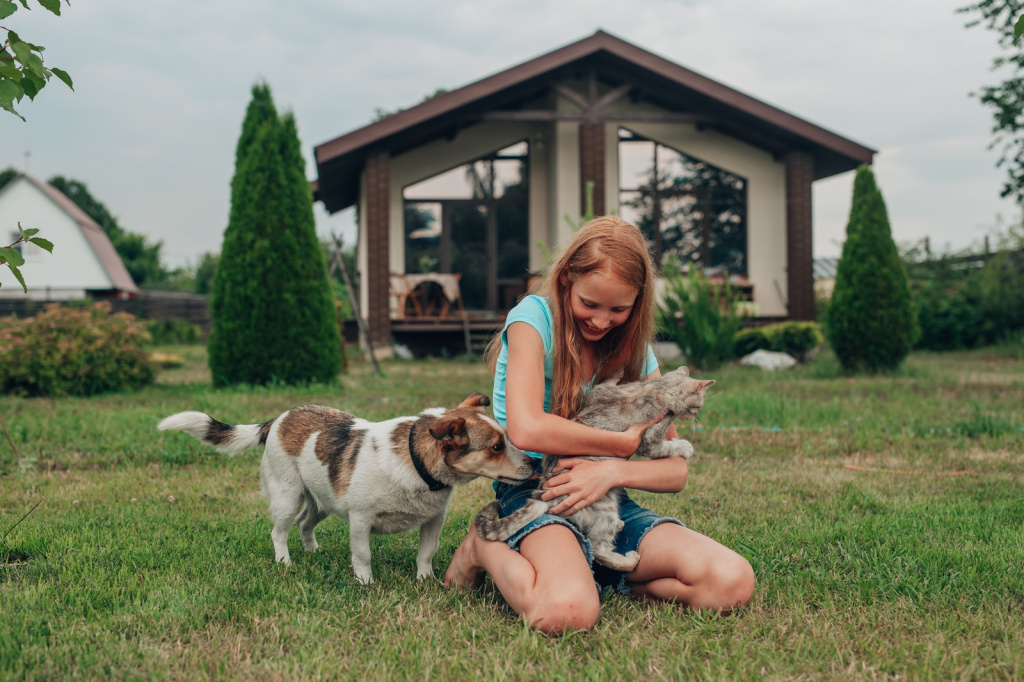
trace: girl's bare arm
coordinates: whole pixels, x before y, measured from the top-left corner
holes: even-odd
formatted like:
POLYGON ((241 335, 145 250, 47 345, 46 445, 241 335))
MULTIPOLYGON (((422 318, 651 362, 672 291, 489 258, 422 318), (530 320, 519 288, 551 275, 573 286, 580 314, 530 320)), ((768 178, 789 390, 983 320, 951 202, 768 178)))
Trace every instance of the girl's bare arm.
MULTIPOLYGON (((679 457, 650 460, 615 460, 597 461, 580 458, 565 457, 556 465, 555 472, 566 472, 547 481, 547 488, 542 497, 545 501, 565 495, 566 499, 551 509, 551 513, 567 516, 599 499, 615 486, 662 493, 680 492, 686 484, 688 473, 688 460, 679 457)), ((673 423, 666 432, 666 440, 678 439, 678 433, 673 423)), ((646 378, 652 379, 662 375, 658 369, 646 378)))
POLYGON ((631 427, 623 432, 612 432, 594 428, 544 412, 544 352, 543 343, 537 330, 525 323, 517 322, 507 328, 508 364, 506 379, 506 422, 509 439, 520 449, 556 455, 574 455, 583 454, 602 456, 627 457, 639 448, 643 432, 659 419, 631 427))

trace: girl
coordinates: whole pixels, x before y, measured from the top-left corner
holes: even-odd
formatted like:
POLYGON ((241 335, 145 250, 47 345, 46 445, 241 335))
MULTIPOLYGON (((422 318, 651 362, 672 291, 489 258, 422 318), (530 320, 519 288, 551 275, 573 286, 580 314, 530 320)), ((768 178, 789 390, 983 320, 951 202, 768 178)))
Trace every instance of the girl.
MULTIPOLYGON (((493 339, 485 356, 495 377, 492 402, 495 417, 506 426, 510 441, 523 450, 564 456, 542 499, 566 496, 551 512, 523 528, 506 543, 482 540, 472 526, 446 572, 445 584, 477 589, 487 573, 511 607, 540 632, 594 628, 599 613, 599 589, 609 587, 647 599, 677 602, 691 608, 724 612, 746 603, 753 593, 754 577, 750 564, 735 552, 671 519, 660 517, 623 496, 619 510, 625 526, 618 536, 617 552, 640 551, 641 561, 629 575, 592 564, 588 542, 564 517, 594 502, 615 486, 658 492, 680 492, 688 473, 686 458, 626 461, 639 445, 643 432, 661 418, 620 433, 595 429, 572 420, 590 386, 623 370, 625 382, 661 376, 648 342, 654 328, 654 272, 645 238, 637 228, 612 215, 589 220, 576 234, 548 270, 539 290, 547 296, 527 296, 508 314, 503 333, 493 339), (573 458, 580 454, 612 456, 622 459, 595 461, 573 458)), ((515 485, 495 484, 504 516, 526 502, 536 480, 515 485)), ((671 426, 667 438, 679 437, 671 426)))

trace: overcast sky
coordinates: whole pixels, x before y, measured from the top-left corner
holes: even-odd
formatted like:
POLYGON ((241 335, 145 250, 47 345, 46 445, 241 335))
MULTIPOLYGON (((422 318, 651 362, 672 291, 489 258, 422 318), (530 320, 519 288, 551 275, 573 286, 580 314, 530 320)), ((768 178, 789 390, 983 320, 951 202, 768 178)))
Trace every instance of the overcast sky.
MULTIPOLYGON (((312 179, 312 147, 371 122, 376 108, 410 107, 438 88, 455 89, 590 35, 599 28, 697 72, 878 151, 875 168, 897 242, 908 243, 929 235, 933 248, 961 249, 978 243, 1000 223, 1020 220, 1015 205, 998 197, 1005 173, 994 167, 999 153, 989 149, 991 116, 970 94, 997 78, 989 69, 997 50, 996 36, 982 27, 966 29, 967 16, 954 11, 969 0, 381 0, 291 0, 76 0, 59 18, 34 5, 3 20, 3 25, 46 47, 46 64, 66 69, 75 81, 74 94, 55 79, 35 100, 18 106, 28 123, 0 111, 0 169, 11 165, 45 179, 59 173, 83 181, 127 229, 163 241, 165 261, 173 267, 194 261, 204 251, 219 251, 228 213, 234 149, 253 82, 265 78, 280 109, 293 110, 312 179)), ((814 184, 814 255, 839 255, 850 203, 852 172, 814 184)), ((351 233, 351 211, 329 216, 317 205, 319 231, 351 233)))

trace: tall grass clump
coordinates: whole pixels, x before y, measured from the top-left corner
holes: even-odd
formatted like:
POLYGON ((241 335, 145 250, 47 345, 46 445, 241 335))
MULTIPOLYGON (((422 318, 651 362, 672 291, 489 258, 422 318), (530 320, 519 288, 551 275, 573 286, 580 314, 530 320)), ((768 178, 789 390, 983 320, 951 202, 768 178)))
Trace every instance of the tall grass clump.
POLYGON ((659 307, 659 322, 661 330, 671 336, 680 349, 687 362, 699 368, 713 368, 732 358, 734 354, 734 337, 742 325, 742 320, 737 311, 737 297, 730 287, 727 278, 720 287, 714 285, 695 267, 691 267, 686 275, 673 268, 666 276, 663 300, 659 307))

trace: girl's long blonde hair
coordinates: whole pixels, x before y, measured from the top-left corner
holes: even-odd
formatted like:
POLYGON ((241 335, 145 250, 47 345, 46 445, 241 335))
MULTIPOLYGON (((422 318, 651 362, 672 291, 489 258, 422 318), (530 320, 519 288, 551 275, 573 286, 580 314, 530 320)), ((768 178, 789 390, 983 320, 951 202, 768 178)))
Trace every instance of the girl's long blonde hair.
MULTIPOLYGON (((539 285, 531 292, 548 298, 553 320, 554 355, 550 413, 570 419, 582 408, 583 396, 582 385, 591 378, 584 376, 581 335, 571 315, 570 299, 572 284, 590 273, 605 272, 622 282, 637 289, 637 298, 626 322, 610 330, 597 344, 599 366, 595 382, 602 381, 622 370, 624 382, 642 380, 647 354, 647 347, 653 335, 655 323, 655 269, 651 260, 647 241, 639 229, 617 216, 599 216, 589 221, 580 228, 546 271, 539 285)), ((501 349, 501 335, 497 334, 489 343, 485 356, 489 369, 494 372, 501 349)))

